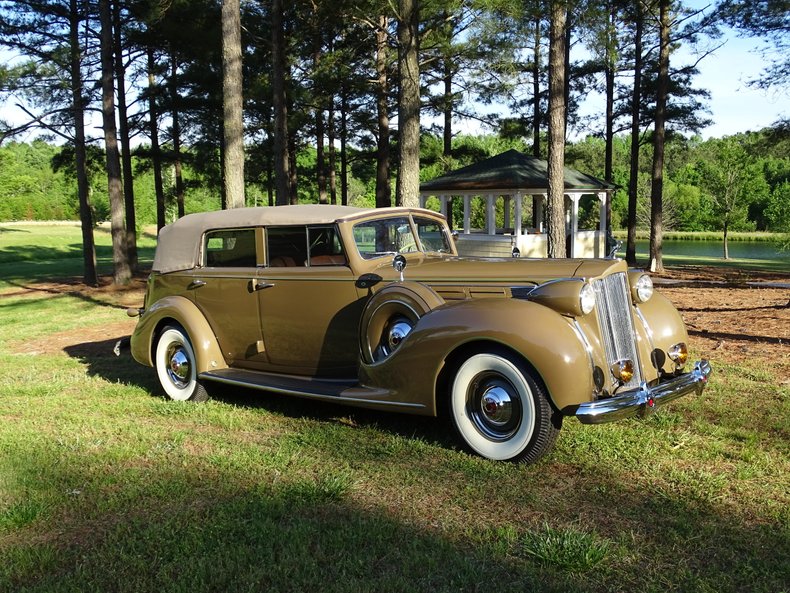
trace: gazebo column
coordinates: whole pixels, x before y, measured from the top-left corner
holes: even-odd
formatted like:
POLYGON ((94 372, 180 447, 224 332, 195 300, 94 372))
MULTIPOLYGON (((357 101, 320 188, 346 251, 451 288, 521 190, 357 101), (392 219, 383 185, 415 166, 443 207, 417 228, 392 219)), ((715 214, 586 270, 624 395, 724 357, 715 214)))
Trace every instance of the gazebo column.
POLYGON ((495 204, 495 197, 492 193, 486 196, 487 203, 486 204, 486 230, 487 234, 492 235, 496 235, 496 227, 495 204))
POLYGON ((504 198, 504 227, 507 228, 511 227, 511 213, 510 213, 512 198, 507 194, 504 198))
POLYGON ((547 198, 547 194, 542 194, 535 197, 537 198, 532 203, 536 205, 536 212, 534 216, 535 221, 535 225, 540 233, 544 233, 544 224, 543 217, 544 205, 547 198))
POLYGON ((463 234, 470 234, 471 229, 470 218, 470 196, 464 194, 463 199, 463 234))
POLYGON ((521 235, 522 223, 522 195, 520 192, 516 192, 515 197, 515 206, 514 210, 515 222, 515 234, 517 238, 521 235))

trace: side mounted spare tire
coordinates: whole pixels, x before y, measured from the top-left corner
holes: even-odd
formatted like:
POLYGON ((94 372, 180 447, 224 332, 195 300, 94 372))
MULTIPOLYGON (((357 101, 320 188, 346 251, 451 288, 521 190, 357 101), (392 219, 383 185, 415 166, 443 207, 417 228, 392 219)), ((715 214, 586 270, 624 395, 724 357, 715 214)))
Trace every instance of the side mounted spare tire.
POLYGON ((402 282, 389 285, 374 294, 367 303, 360 322, 360 346, 362 358, 365 363, 372 364, 385 360, 392 354, 411 331, 419 319, 432 310, 444 304, 443 298, 426 285, 415 282, 402 282))

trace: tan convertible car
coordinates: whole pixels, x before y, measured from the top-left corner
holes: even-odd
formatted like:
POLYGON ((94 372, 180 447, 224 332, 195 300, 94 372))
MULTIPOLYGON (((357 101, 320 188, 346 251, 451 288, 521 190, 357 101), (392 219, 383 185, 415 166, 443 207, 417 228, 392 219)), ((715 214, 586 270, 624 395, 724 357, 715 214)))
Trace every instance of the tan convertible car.
POLYGON ((707 361, 688 362, 687 331, 676 309, 653 289, 651 278, 616 259, 535 260, 462 258, 456 255, 453 237, 443 217, 429 210, 396 208, 375 210, 329 206, 287 206, 230 210, 189 215, 161 230, 143 308, 128 311, 140 319, 131 339, 132 355, 142 364, 154 367, 165 393, 174 400, 205 401, 210 385, 224 384, 378 409, 433 416, 447 412, 461 441, 473 452, 490 459, 533 462, 551 449, 566 415, 592 425, 644 413, 685 394, 702 391, 712 370, 707 361))

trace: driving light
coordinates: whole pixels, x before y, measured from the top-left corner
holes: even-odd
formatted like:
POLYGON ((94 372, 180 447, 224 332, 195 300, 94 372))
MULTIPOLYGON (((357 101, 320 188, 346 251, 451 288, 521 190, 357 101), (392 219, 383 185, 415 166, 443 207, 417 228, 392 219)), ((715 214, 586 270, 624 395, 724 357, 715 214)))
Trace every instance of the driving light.
POLYGON ((643 303, 649 300, 653 294, 653 283, 651 278, 647 274, 643 274, 638 279, 635 286, 635 292, 638 302, 643 303))
POLYGON ((585 283, 579 291, 580 307, 583 314, 588 314, 595 308, 595 293, 591 284, 585 283))
POLYGON ((668 355, 678 368, 683 368, 688 360, 688 349, 686 343, 681 342, 672 346, 668 351, 668 355))
POLYGON ((612 374, 617 380, 623 384, 627 384, 634 376, 634 367, 633 362, 629 359, 622 359, 613 363, 610 368, 612 374))

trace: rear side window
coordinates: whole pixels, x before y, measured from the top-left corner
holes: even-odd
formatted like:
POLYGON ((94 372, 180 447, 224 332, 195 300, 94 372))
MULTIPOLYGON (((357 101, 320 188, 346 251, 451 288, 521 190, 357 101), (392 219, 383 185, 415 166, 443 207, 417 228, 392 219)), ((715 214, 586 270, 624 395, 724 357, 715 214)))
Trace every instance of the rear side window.
POLYGON ((256 267, 256 246, 254 229, 232 229, 207 232, 205 236, 204 253, 204 262, 206 267, 256 267))
POLYGON ((303 227, 268 227, 267 232, 267 250, 269 267, 285 267, 304 266, 308 255, 307 229, 303 227))

